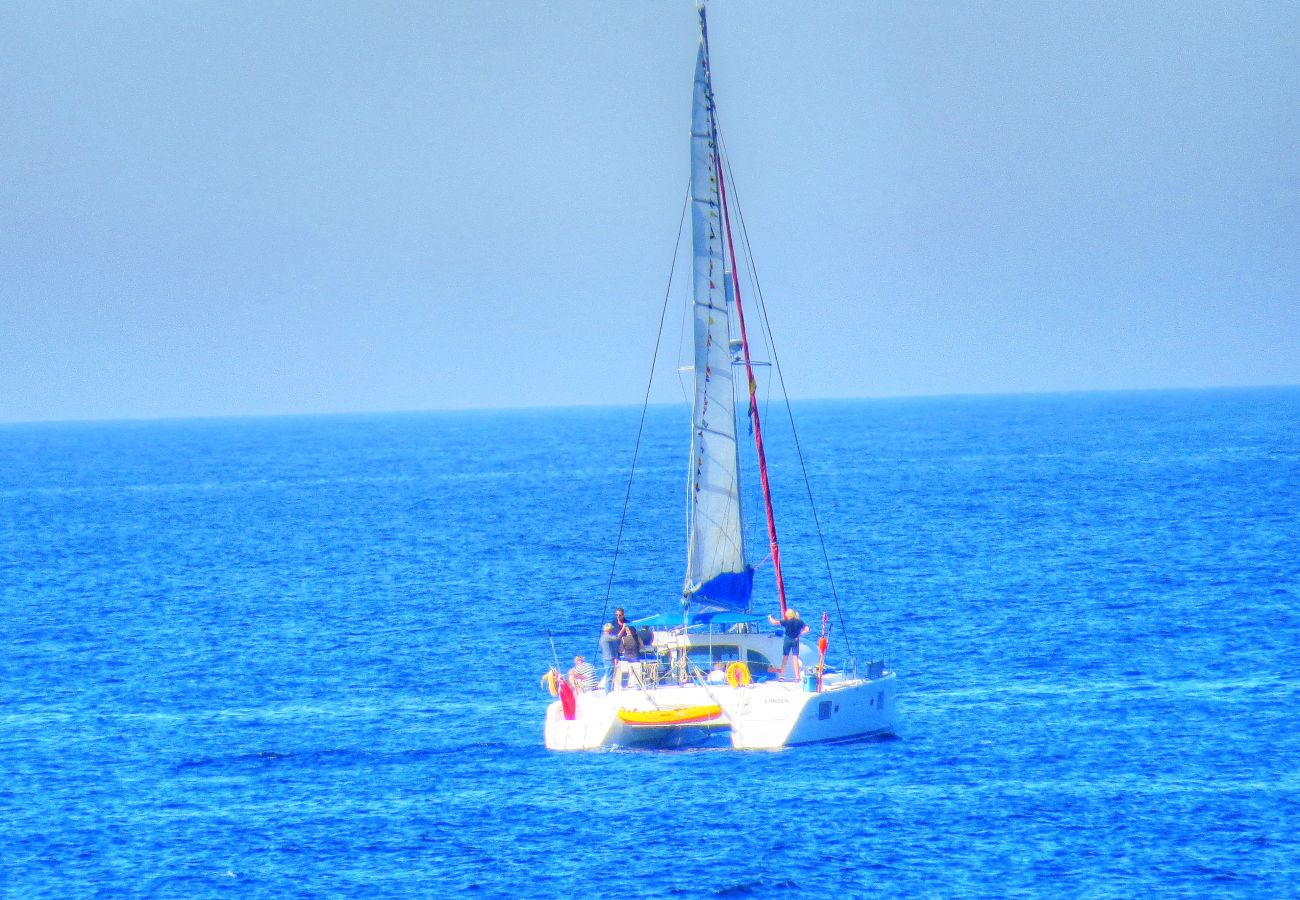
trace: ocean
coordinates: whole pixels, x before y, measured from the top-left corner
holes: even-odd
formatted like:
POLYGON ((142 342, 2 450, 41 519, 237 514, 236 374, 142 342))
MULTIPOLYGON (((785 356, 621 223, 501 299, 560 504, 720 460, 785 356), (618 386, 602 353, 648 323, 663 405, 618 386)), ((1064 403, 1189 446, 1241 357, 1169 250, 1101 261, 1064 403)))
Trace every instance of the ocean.
MULTIPOLYGON (((634 617, 675 608, 684 571, 685 410, 651 407, 630 492, 627 486, 640 409, 588 409, 0 426, 0 896, 7 897, 955 897, 1295 897, 1300 885, 1300 388, 802 402, 794 410, 818 519, 813 521, 791 437, 768 425, 776 505, 791 601, 809 621, 844 613, 829 655, 888 660, 899 676, 899 733, 892 739, 744 754, 726 750, 553 753, 542 747, 543 674, 554 658, 593 651, 600 620, 620 604, 634 617)), ((759 564, 757 609, 776 609, 769 568, 759 564)), ((761 526, 749 545, 766 553, 761 526)))

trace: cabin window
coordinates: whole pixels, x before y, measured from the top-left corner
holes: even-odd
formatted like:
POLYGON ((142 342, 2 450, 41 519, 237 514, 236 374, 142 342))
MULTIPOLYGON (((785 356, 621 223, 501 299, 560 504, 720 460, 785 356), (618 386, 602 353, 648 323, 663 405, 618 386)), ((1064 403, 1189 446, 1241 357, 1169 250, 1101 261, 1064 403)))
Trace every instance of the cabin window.
POLYGON ((752 672, 765 672, 773 666, 766 656, 754 650, 747 650, 747 663, 752 672))
POLYGON ((884 696, 884 692, 878 692, 876 705, 878 709, 883 709, 885 701, 884 696))
POLYGON ((831 701, 825 700, 819 703, 818 716, 819 720, 825 720, 830 718, 832 705, 831 701))
POLYGON ((703 665, 707 663, 735 661, 739 659, 739 648, 735 645, 713 645, 712 647, 706 646, 691 646, 688 651, 690 661, 698 665, 703 665))

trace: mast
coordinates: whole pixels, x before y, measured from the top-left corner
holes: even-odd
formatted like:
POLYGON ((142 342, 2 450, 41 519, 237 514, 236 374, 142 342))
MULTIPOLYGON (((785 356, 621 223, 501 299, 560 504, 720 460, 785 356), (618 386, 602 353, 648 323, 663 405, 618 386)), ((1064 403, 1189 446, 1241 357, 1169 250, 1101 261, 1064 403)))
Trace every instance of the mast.
MULTIPOLYGON (((753 427, 758 465, 772 560, 781 612, 783 617, 787 607, 779 545, 771 497, 760 419, 756 396, 756 385, 747 335, 726 194, 726 189, 721 162, 721 151, 717 136, 717 127, 713 104, 709 103, 709 121, 714 151, 713 157, 716 181, 718 186, 723 228, 726 237, 727 255, 731 262, 732 296, 737 314, 748 389, 748 411, 753 427)), ((701 23, 703 50, 706 60, 708 55, 707 27, 704 8, 702 4, 699 10, 701 23)), ((712 97, 710 84, 710 102, 712 97)))

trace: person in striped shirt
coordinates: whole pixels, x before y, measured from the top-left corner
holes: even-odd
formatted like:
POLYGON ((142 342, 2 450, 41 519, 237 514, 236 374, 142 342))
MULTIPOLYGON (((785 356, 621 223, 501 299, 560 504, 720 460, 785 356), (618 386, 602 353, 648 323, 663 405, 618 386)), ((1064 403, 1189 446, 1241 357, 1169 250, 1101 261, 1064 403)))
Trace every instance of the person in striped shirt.
POLYGON ((585 656, 577 655, 574 659, 574 666, 566 673, 570 684, 575 691, 586 691, 593 690, 597 685, 596 673, 593 666, 585 660, 585 656))

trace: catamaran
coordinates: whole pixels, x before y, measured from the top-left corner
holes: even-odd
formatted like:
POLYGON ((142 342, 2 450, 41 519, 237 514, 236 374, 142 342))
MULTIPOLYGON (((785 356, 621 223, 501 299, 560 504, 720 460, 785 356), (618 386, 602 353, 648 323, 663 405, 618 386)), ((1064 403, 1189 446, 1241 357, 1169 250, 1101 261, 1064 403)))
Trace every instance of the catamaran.
MULTIPOLYGON (((867 661, 860 672, 855 659, 840 667, 828 665, 827 614, 823 613, 820 637, 800 642, 794 681, 773 676, 785 672, 782 634, 775 631, 769 616, 752 611, 755 570, 746 551, 741 515, 740 465, 735 376, 743 372, 747 397, 745 407, 763 499, 771 565, 783 622, 789 609, 767 471, 759 404, 732 237, 732 215, 712 89, 706 11, 699 6, 700 43, 695 67, 692 111, 690 201, 692 226, 694 358, 688 503, 689 527, 685 581, 681 600, 672 611, 633 622, 643 637, 644 650, 618 665, 595 689, 575 690, 554 669, 545 679, 558 697, 546 708, 545 745, 554 750, 587 750, 611 747, 668 747, 727 741, 736 749, 776 749, 797 744, 856 740, 894 732, 896 677, 884 661, 867 661)), ((817 606, 825 598, 806 598, 800 605, 817 606)))

